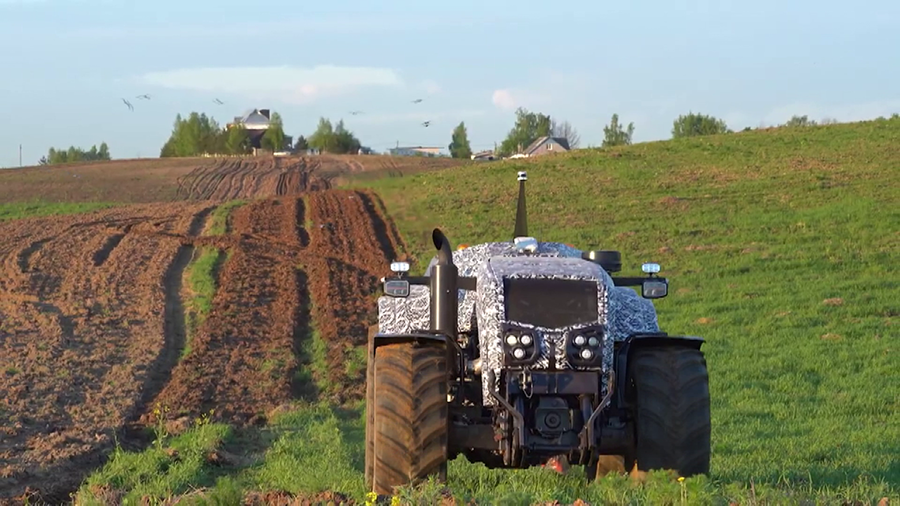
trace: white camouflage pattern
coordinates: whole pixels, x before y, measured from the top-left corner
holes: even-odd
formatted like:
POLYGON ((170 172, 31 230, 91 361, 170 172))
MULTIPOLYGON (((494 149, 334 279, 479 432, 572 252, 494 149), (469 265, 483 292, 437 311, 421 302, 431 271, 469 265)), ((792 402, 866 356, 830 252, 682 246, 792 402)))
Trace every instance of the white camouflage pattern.
MULTIPOLYGON (((540 242, 535 252, 528 254, 519 252, 513 241, 480 244, 452 252, 453 260, 459 271, 460 276, 477 278, 477 291, 459 290, 459 329, 461 333, 473 332, 475 323, 478 329, 480 351, 485 371, 494 370, 496 380, 493 389, 498 389, 503 351, 501 329, 505 316, 504 307, 503 278, 558 278, 592 280, 598 282, 598 321, 557 329, 536 329, 535 344, 540 350, 540 355, 532 370, 549 368, 549 342, 555 343, 556 355, 553 359, 557 369, 571 369, 565 350, 564 342, 567 332, 592 324, 604 325, 602 370, 604 378, 612 366, 614 342, 623 340, 634 333, 659 331, 655 308, 651 301, 644 299, 631 288, 614 286, 610 275, 597 264, 581 259, 582 251, 560 243, 540 242)), ((412 286, 408 298, 378 297, 379 332, 386 334, 403 333, 429 329, 430 323, 430 289, 424 286, 412 286)), ((487 390, 492 386, 483 382, 484 405, 497 404, 487 390)), ((535 328, 535 326, 511 321, 520 327, 535 328)), ((426 271, 427 276, 436 262, 435 256, 426 271)), ((606 380, 601 385, 601 394, 606 393, 606 380)))

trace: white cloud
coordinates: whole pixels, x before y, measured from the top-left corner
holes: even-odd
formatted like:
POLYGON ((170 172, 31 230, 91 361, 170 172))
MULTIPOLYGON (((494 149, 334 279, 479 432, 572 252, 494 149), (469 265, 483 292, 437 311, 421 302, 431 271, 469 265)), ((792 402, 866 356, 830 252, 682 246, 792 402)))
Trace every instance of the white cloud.
POLYGON ((498 89, 493 92, 492 99, 492 103, 497 107, 503 110, 512 110, 516 109, 518 103, 511 90, 507 89, 498 89))
POLYGON ((167 88, 239 95, 262 100, 279 100, 287 103, 304 104, 320 98, 344 95, 366 87, 397 87, 405 85, 400 77, 391 69, 370 67, 344 67, 329 65, 322 65, 310 68, 303 68, 288 66, 264 67, 231 67, 182 69, 144 74, 136 80, 142 84, 167 88))

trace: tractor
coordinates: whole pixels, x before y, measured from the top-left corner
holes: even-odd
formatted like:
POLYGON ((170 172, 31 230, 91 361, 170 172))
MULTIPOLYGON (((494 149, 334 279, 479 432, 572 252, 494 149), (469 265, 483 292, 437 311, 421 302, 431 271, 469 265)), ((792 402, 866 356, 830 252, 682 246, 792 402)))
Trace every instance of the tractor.
POLYGON ((365 476, 367 489, 379 494, 393 494, 395 487, 413 484, 432 476, 447 480, 447 462, 460 455, 491 468, 522 468, 540 465, 557 456, 565 456, 571 464, 584 466, 588 479, 595 479, 602 456, 618 456, 629 470, 669 469, 685 477, 710 472, 710 417, 708 375, 700 337, 673 335, 660 331, 653 301, 668 295, 668 279, 659 275, 658 263, 643 263, 643 276, 613 276, 622 269, 620 252, 613 250, 581 250, 563 243, 540 241, 528 235, 525 190, 527 172, 517 172, 519 189, 513 240, 454 248, 440 228, 431 232, 436 253, 422 276, 411 276, 409 262, 392 262, 377 302, 378 321, 367 342, 365 476))

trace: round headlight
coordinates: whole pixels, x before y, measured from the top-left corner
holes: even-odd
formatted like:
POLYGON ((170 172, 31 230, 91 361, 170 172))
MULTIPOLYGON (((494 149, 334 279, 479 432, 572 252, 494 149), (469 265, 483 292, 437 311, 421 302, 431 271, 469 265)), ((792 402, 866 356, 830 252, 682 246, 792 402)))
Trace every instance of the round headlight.
POLYGON ((528 334, 523 334, 521 337, 521 343, 526 346, 529 346, 532 342, 532 337, 528 334))
POLYGON ((580 354, 583 359, 586 360, 590 360, 593 356, 593 352, 589 349, 583 349, 580 354))
POLYGON ((595 337, 591 337, 588 342, 589 342, 590 346, 595 347, 597 347, 599 344, 599 340, 595 337))
POLYGON ((584 336, 582 335, 577 335, 574 339, 574 343, 578 346, 582 346, 585 344, 586 340, 584 336))
POLYGON ((525 353, 524 349, 520 348, 514 348, 513 353, 514 357, 519 360, 523 359, 525 357, 525 353))
POLYGON ((506 342, 511 346, 516 345, 518 341, 516 336, 512 334, 508 334, 506 338, 506 342))

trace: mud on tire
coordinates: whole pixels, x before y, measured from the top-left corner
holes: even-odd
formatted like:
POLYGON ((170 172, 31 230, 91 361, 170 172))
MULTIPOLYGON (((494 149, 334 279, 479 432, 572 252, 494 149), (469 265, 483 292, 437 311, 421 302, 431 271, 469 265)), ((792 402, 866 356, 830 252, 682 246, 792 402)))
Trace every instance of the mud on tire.
POLYGON ((636 350, 629 366, 629 386, 636 402, 635 451, 626 461, 626 466, 629 471, 637 460, 638 470, 672 469, 684 477, 709 473, 710 458, 710 403, 706 362, 701 350, 674 347, 646 348, 636 350))
POLYGON ((380 346, 375 352, 373 374, 374 419, 367 417, 367 422, 372 424, 367 432, 372 441, 372 490, 379 494, 393 494, 393 487, 407 485, 436 474, 441 481, 446 479, 448 428, 447 382, 448 371, 446 350, 441 346, 402 343, 380 346))

